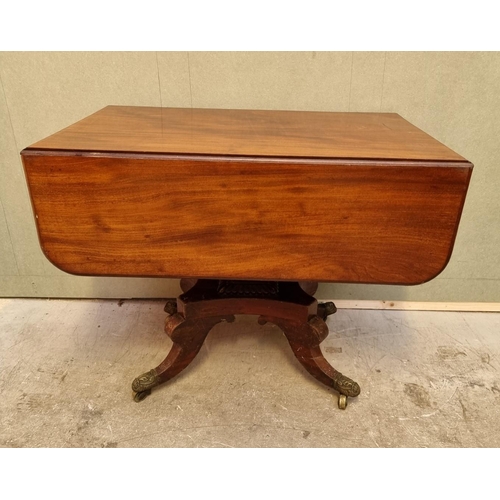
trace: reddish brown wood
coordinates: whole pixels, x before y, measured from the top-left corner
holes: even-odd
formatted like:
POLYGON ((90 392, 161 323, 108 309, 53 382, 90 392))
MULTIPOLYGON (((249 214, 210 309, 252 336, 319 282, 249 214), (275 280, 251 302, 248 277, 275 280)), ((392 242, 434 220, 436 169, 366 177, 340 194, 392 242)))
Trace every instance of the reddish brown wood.
POLYGON ((29 149, 48 150, 89 151, 147 153, 179 153, 183 154, 318 158, 351 158, 441 161, 466 161, 462 157, 442 144, 395 113, 355 113, 252 110, 199 109, 109 106, 51 136, 32 145, 29 149))
POLYGON ((177 310, 172 310, 173 315, 167 320, 166 331, 174 343, 167 357, 159 366, 135 379, 132 385, 136 400, 140 401, 155 387, 169 380, 186 368, 198 353, 210 329, 221 321, 234 321, 234 314, 244 314, 259 315, 259 323, 273 322, 283 330, 296 357, 311 375, 329 387, 338 391, 341 395, 355 397, 360 393, 359 385, 333 368, 324 357, 319 346, 329 333, 324 320, 328 314, 335 312, 335 308, 332 303, 322 305, 321 309, 316 300, 302 289, 299 283, 293 282, 280 283, 276 282, 243 282, 200 279, 186 292, 177 299, 177 310))
POLYGON ((229 316, 235 314, 247 314, 263 316, 274 316, 298 322, 307 322, 309 317, 317 313, 317 301, 303 290, 296 282, 264 282, 233 281, 229 282, 229 290, 224 289, 224 280, 209 280, 201 279, 188 292, 181 295, 177 302, 178 312, 193 320, 216 316, 229 316))
POLYGON ((310 295, 314 295, 316 293, 318 286, 318 282, 310 281, 301 281, 300 283, 299 281, 299 286, 307 293, 310 295))
POLYGON ((319 345, 328 335, 328 328, 323 319, 316 315, 310 318, 306 323, 300 323, 279 318, 264 318, 274 323, 283 330, 295 355, 298 360, 311 375, 324 384, 335 389, 342 395, 354 397, 360 395, 360 388, 358 384, 345 376, 330 365, 323 355, 319 345))
POLYGON ((186 292, 194 286, 198 280, 196 279, 194 279, 184 278, 180 280, 180 287, 183 292, 186 292))
POLYGON ((49 260, 64 271, 75 274, 109 276, 147 276, 310 281, 398 284, 418 284, 435 277, 445 266, 451 254, 471 171, 467 163, 446 164, 366 163, 291 161, 272 162, 256 159, 193 159, 102 156, 44 155, 24 154, 24 161, 42 248, 49 260))
POLYGON ((172 339, 173 343, 170 351, 167 356, 157 367, 138 377, 133 381, 132 388, 136 394, 135 399, 139 401, 149 394, 151 389, 173 378, 188 366, 196 356, 201 348, 206 337, 211 329, 225 318, 219 317, 206 317, 203 321, 186 319, 182 314, 175 314, 168 319, 165 328, 166 333, 172 339))
POLYGON ((342 113, 158 108, 110 106, 23 150, 22 155, 42 248, 48 259, 63 270, 73 274, 109 276, 148 276, 400 284, 418 284, 433 278, 445 267, 451 253, 473 165, 394 113, 342 113))

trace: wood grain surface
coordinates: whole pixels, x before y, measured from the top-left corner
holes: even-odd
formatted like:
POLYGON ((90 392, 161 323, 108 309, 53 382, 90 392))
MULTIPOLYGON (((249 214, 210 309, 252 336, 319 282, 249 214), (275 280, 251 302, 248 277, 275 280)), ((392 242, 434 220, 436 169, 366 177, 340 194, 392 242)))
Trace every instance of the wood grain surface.
MULTIPOLYGON (((387 161, 300 160, 190 156, 104 154, 25 150, 23 159, 41 244, 48 259, 61 269, 74 274, 110 276, 150 276, 237 279, 302 280, 357 283, 416 284, 430 280, 443 269, 450 257, 472 169, 471 163, 387 161)), ((363 155, 363 145, 345 139, 350 154, 363 155)), ((310 150, 316 138, 312 136, 294 149, 302 154, 310 150)), ((407 155, 414 146, 416 155, 422 150, 414 145, 391 153, 407 155)), ((261 153, 272 144, 264 142, 257 147, 261 153)), ((435 146, 449 160, 456 157, 435 146)), ((334 150, 318 147, 320 154, 334 150)), ((386 115, 391 120, 398 122, 397 115, 386 115)), ((375 147, 368 153, 373 156, 379 152, 375 147)), ((103 140, 107 147, 115 139, 103 140)), ((386 145, 379 145, 381 155, 386 145)), ((89 139, 89 147, 97 144, 89 139)), ((146 130, 142 137, 146 144, 146 130)))
POLYGON ((309 158, 353 158, 402 160, 461 161, 465 159, 395 113, 343 113, 321 112, 202 109, 109 106, 43 140, 32 145, 29 149, 117 152, 253 156, 309 158))

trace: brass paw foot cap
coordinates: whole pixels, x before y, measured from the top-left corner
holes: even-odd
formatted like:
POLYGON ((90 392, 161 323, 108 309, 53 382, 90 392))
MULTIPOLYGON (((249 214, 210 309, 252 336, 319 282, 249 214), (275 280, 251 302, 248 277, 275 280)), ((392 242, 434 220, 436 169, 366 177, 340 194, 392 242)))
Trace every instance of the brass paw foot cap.
POLYGON ((155 386, 159 385, 160 381, 158 376, 156 370, 152 369, 133 380, 132 386, 132 390, 137 393, 143 392, 149 390, 155 386))
POLYGON ((333 381, 333 386, 340 394, 351 397, 357 397, 360 393, 360 386, 355 382, 351 379, 339 373, 337 377, 333 381))

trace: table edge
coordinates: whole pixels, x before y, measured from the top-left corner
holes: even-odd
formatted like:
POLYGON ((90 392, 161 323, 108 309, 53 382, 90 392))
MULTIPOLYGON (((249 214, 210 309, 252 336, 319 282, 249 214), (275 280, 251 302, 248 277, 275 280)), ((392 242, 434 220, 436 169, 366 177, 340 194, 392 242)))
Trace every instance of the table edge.
POLYGON ((474 165, 466 159, 461 160, 393 159, 379 158, 375 159, 344 157, 321 158, 313 157, 292 157, 233 155, 196 154, 178 153, 157 153, 147 152, 101 151, 43 149, 27 147, 20 152, 20 156, 57 156, 101 158, 145 159, 158 160, 181 160, 194 161, 217 162, 226 161, 235 162, 301 164, 349 165, 399 166, 427 166, 432 167, 443 166, 472 169, 474 165))

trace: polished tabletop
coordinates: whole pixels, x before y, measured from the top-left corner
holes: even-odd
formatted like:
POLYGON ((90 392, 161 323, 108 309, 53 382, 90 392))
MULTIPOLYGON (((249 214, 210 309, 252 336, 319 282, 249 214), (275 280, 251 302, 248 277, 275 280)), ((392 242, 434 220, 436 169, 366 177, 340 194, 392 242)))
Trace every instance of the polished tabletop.
POLYGON ((76 151, 246 156, 339 159, 369 159, 446 161, 450 162, 465 161, 464 158, 395 113, 366 113, 291 111, 166 108, 121 106, 108 106, 53 135, 31 145, 28 149, 76 151))
POLYGON ((63 271, 82 275, 344 282, 411 285, 425 282, 439 274, 450 259, 472 171, 471 163, 397 114, 193 109, 109 106, 22 151, 22 155, 41 246, 47 258, 63 271))

